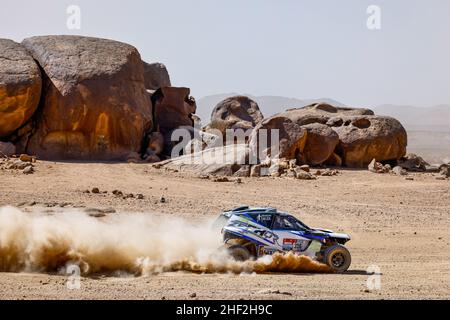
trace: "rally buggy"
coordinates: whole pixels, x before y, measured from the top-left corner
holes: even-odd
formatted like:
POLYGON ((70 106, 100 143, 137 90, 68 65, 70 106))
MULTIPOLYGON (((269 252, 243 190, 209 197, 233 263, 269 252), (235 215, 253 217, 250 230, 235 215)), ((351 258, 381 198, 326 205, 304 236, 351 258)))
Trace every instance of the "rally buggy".
POLYGON ((251 208, 246 206, 223 212, 216 221, 215 226, 221 228, 225 247, 235 260, 242 261, 253 259, 266 255, 270 255, 276 252, 293 252, 300 255, 305 255, 324 263, 337 272, 345 272, 351 265, 351 254, 344 245, 352 238, 347 234, 335 233, 330 230, 309 227, 293 216, 273 208, 251 208))

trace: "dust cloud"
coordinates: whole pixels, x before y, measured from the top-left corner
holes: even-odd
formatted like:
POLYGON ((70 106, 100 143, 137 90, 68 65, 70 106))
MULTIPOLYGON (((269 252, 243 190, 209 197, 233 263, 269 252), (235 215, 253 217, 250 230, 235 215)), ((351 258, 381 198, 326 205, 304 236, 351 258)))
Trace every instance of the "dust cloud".
POLYGON ((272 256, 266 256, 254 261, 238 262, 234 260, 222 249, 221 234, 215 229, 211 228, 211 221, 192 222, 185 219, 149 214, 116 214, 106 218, 98 219, 78 210, 66 210, 54 213, 47 213, 43 211, 25 212, 13 207, 2 207, 0 211, 0 272, 64 272, 67 266, 75 264, 79 266, 83 275, 103 273, 108 274, 117 274, 123 272, 137 276, 179 271, 202 273, 236 273, 297 272, 330 272, 328 267, 309 258, 290 253, 284 254, 277 253, 272 256))

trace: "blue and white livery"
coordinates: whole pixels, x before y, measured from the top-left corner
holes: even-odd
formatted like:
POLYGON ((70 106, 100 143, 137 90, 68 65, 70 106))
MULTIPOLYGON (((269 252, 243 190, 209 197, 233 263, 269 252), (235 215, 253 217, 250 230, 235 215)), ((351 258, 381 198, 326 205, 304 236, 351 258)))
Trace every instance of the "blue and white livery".
POLYGON ((324 263, 337 272, 345 272, 351 265, 351 254, 344 245, 352 238, 347 234, 337 233, 326 229, 309 227, 293 216, 273 208, 251 208, 246 206, 223 212, 214 224, 222 229, 224 244, 235 259, 241 261, 272 254, 276 252, 293 252, 300 255, 305 255, 324 263))

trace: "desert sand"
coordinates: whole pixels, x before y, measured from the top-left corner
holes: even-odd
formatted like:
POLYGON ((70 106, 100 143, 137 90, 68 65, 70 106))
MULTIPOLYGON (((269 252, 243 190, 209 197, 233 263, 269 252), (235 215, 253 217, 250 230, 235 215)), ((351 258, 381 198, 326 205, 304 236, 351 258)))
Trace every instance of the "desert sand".
POLYGON ((147 164, 46 162, 38 161, 33 175, 25 175, 20 171, 0 170, 0 206, 12 205, 28 211, 35 207, 50 211, 57 207, 77 207, 85 210, 113 208, 116 212, 104 213, 109 216, 124 212, 144 212, 144 214, 182 217, 193 221, 216 216, 223 210, 245 204, 253 206, 272 206, 293 214, 309 225, 350 233, 353 238, 347 245, 352 254, 353 263, 348 273, 342 274, 296 274, 280 273, 254 274, 197 274, 186 272, 173 272, 144 276, 95 275, 82 278, 80 290, 69 290, 66 285, 67 277, 56 274, 34 273, 0 273, 0 299, 318 299, 411 299, 450 299, 450 180, 437 180, 432 173, 409 173, 408 178, 387 174, 376 174, 363 170, 341 170, 338 176, 317 178, 314 182, 284 178, 242 178, 242 183, 227 182, 221 183, 192 176, 186 173, 158 170, 147 164), (381 271, 381 289, 368 290, 368 268, 374 265, 381 271), (144 199, 115 197, 112 190, 144 195, 144 199), (84 193, 96 187, 108 194, 84 193))

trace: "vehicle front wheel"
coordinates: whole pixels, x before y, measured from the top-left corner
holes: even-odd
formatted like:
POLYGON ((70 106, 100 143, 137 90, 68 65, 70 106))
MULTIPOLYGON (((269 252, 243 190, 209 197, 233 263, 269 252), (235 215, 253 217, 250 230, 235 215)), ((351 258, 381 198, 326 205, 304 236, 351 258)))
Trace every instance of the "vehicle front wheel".
POLYGON ((347 248, 341 245, 333 245, 325 250, 324 259, 326 264, 336 272, 343 272, 347 271, 351 264, 351 257, 350 253, 347 248))
POLYGON ((238 245, 233 245, 229 247, 228 246, 227 250, 230 255, 231 256, 232 256, 234 260, 241 262, 248 260, 251 258, 251 254, 248 249, 242 246, 238 245))

